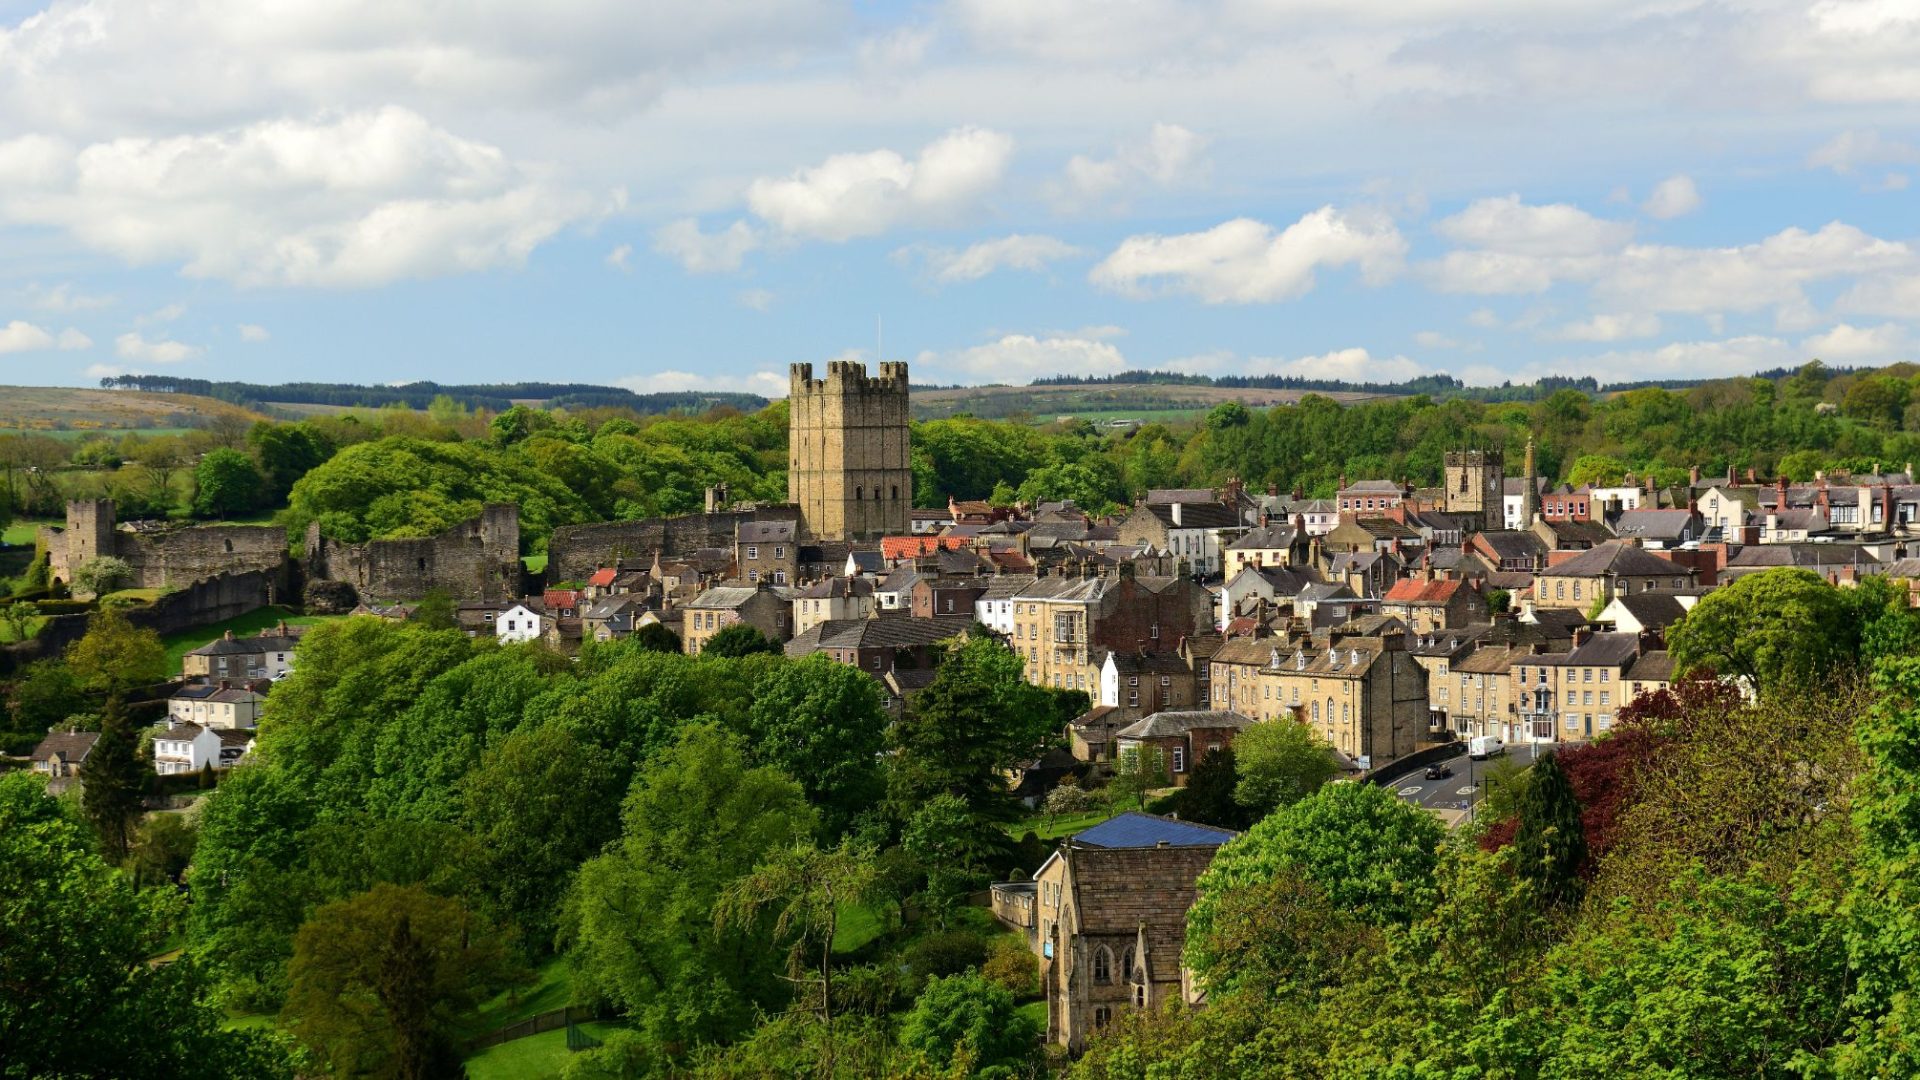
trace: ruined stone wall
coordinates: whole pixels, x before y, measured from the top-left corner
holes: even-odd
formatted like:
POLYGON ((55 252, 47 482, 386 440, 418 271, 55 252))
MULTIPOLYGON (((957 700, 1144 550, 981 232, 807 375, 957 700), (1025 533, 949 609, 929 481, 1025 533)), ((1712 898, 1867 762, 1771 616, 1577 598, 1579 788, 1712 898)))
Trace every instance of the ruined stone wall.
POLYGON ((288 561, 286 529, 279 526, 222 525, 183 527, 141 534, 117 528, 112 500, 87 500, 68 503, 66 529, 41 528, 38 539, 48 549, 50 577, 71 583, 73 569, 100 555, 110 555, 125 560, 133 570, 132 588, 175 588, 223 574, 257 571, 279 573, 288 561))
POLYGON ((794 364, 790 370, 789 500, 799 506, 808 534, 815 539, 871 538, 907 532, 913 482, 910 459, 908 372, 906 363, 882 362, 877 377, 868 377, 864 363, 846 361, 830 362, 826 380, 813 380, 811 364, 794 364))
POLYGON ((754 509, 559 527, 549 537, 546 579, 550 582, 582 580, 598 569, 624 560, 630 563, 650 561, 656 552, 669 557, 686 555, 701 548, 733 548, 738 525, 747 522, 796 520, 799 508, 787 504, 754 509))
MULTIPOLYGON (((135 604, 122 609, 130 623, 166 636, 234 618, 266 606, 287 602, 293 594, 290 575, 292 567, 284 561, 280 567, 217 575, 190 582, 148 604, 135 604)), ((0 654, 0 674, 37 659, 57 656, 86 633, 93 616, 87 612, 50 616, 34 639, 7 647, 0 654)))
POLYGON ((479 516, 432 537, 376 540, 354 545, 322 537, 317 522, 308 527, 305 570, 310 579, 343 581, 352 584, 363 600, 395 601, 419 599, 432 589, 445 589, 459 602, 493 602, 517 596, 523 591, 517 506, 491 503, 479 516))

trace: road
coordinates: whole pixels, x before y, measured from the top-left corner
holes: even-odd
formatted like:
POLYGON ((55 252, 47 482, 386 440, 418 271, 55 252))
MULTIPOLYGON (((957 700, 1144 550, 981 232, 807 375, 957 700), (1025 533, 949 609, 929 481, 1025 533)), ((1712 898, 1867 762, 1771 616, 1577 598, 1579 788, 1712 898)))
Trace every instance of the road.
MULTIPOLYGON (((1460 754, 1444 762, 1454 771, 1452 776, 1438 780, 1425 780, 1423 769, 1413 772, 1396 783, 1393 789, 1401 798, 1432 811, 1462 811, 1469 800, 1478 802, 1485 794, 1484 775, 1486 768, 1499 759, 1470 762, 1463 747, 1460 754)), ((1522 767, 1531 766, 1540 749, 1538 744, 1508 745, 1506 756, 1522 767)))

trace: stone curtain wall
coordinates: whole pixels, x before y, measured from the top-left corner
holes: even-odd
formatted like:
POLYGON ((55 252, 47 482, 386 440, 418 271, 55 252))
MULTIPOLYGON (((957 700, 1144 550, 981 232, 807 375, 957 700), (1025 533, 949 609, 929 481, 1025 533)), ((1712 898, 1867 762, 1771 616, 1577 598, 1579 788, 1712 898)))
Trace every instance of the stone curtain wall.
POLYGON ((669 557, 688 555, 701 548, 733 548, 738 525, 746 522, 796 520, 800 509, 789 504, 756 509, 559 527, 549 538, 546 580, 550 582, 582 580, 597 569, 620 562, 635 565, 650 563, 656 553, 669 557))
POLYGON ((116 528, 114 504, 109 500, 85 500, 68 503, 66 529, 41 528, 37 539, 48 549, 50 577, 70 583, 74 568, 102 554, 124 559, 133 569, 132 588, 176 588, 219 574, 278 570, 287 562, 287 530, 279 526, 223 525, 187 527, 141 534, 116 528))
POLYGON ((432 537, 376 540, 354 545, 322 537, 317 522, 309 526, 307 537, 307 574, 310 579, 343 581, 354 586, 364 600, 418 600, 431 589, 445 589, 461 602, 493 602, 521 595, 523 583, 517 507, 507 504, 492 504, 479 516, 432 537))

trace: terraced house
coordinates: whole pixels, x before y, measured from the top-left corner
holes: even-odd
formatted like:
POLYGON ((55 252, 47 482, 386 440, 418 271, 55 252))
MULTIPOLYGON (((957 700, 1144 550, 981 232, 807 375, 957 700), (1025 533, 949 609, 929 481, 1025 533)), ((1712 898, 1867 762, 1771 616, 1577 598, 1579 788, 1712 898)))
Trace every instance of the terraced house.
POLYGON ((1408 650, 1407 634, 1392 628, 1375 636, 1346 636, 1334 631, 1308 639, 1241 639, 1227 642, 1212 658, 1213 708, 1239 712, 1260 720, 1290 718, 1306 724, 1343 755, 1375 766, 1415 751, 1429 729, 1428 675, 1408 650), (1264 650, 1265 662, 1256 667, 1250 661, 1264 650))
POLYGON ((1134 577, 1123 574, 1113 577, 1050 576, 1037 578, 1007 601, 1011 607, 1009 645, 1026 660, 1027 679, 1037 685, 1094 692, 1099 680, 1100 650, 1135 652, 1173 649, 1186 637, 1211 626, 1211 594, 1184 577, 1134 577))

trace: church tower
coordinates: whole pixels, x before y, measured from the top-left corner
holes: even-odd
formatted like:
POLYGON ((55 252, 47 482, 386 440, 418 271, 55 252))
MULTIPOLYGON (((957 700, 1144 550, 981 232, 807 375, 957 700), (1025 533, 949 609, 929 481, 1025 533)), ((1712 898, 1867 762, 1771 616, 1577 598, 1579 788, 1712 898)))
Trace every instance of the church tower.
POLYGON ((1449 451, 1445 456, 1445 477, 1443 493, 1443 505, 1446 512, 1476 516, 1481 530, 1495 530, 1504 527, 1504 468, 1502 451, 1495 449, 1449 451))
POLYGON ((812 364, 793 364, 790 371, 789 501, 798 506, 807 535, 814 539, 864 539, 908 533, 913 479, 910 461, 908 371, 905 362, 881 362, 877 378, 868 376, 865 364, 848 361, 829 362, 826 380, 814 380, 812 364))

